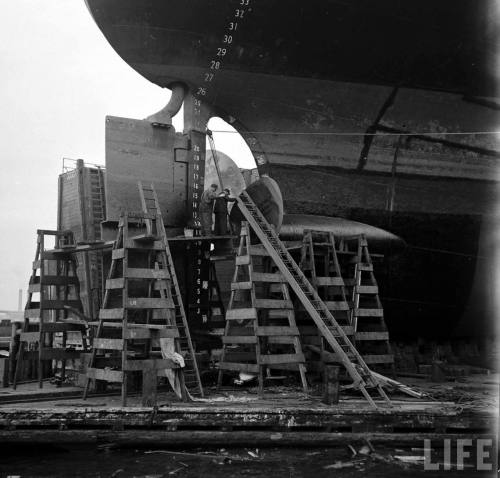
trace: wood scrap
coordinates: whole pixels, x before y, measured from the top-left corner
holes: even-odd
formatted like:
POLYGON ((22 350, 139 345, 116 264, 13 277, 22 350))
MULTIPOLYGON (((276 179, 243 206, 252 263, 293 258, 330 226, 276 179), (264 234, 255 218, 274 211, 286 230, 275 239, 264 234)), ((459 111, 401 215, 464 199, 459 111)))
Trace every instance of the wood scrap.
POLYGON ((376 372, 372 371, 371 372, 374 378, 378 380, 380 384, 384 387, 390 387, 395 389, 410 396, 417 398, 423 398, 429 395, 425 393, 417 391, 402 383, 384 376, 376 372))

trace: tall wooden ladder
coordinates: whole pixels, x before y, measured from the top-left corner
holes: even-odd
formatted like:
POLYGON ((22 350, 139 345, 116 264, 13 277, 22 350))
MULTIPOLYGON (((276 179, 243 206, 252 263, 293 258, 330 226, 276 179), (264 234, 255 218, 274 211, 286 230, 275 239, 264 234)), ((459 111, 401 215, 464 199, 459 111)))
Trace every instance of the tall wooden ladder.
POLYGON ((282 243, 274 229, 267 221, 247 193, 243 191, 237 199, 238 204, 242 213, 295 293, 298 298, 312 318, 322 335, 337 355, 353 382, 351 387, 359 389, 368 402, 373 407, 377 409, 377 405, 366 389, 368 387, 376 388, 379 394, 387 404, 391 404, 387 395, 341 327, 337 322, 325 304, 282 243))
POLYGON ((126 406, 129 388, 129 376, 133 373, 142 373, 142 402, 144 406, 156 405, 157 376, 167 375, 173 382, 177 377, 180 384, 178 392, 183 399, 187 399, 183 382, 182 363, 180 359, 179 332, 175 323, 174 305, 171 294, 171 277, 169 271, 162 266, 166 263, 165 243, 149 233, 148 221, 153 221, 153 228, 158 216, 145 213, 126 213, 120 217, 117 236, 112 252, 112 260, 108 275, 102 308, 99 313, 99 321, 90 323, 97 328, 92 345, 92 351, 88 366, 83 398, 87 397, 91 381, 99 381, 121 384, 122 406, 126 406))
MULTIPOLYGON (((336 241, 333 233, 324 231, 306 230, 304 232, 301 253, 300 268, 315 288, 318 294, 350 340, 354 344, 354 329, 352 322, 351 310, 347 298, 347 293, 336 249, 336 241)), ((316 327, 316 331, 319 335, 319 350, 323 361, 328 361, 333 351, 316 327)))
POLYGON ((156 231, 153 230, 153 221, 147 221, 147 227, 150 233, 159 235, 164 245, 165 255, 166 262, 163 265, 170 274, 171 282, 171 294, 175 309, 175 321, 179 334, 179 342, 182 354, 185 362, 185 366, 183 370, 185 387, 191 395, 203 397, 204 393, 195 352, 190 332, 174 263, 171 253, 158 199, 153 183, 146 185, 139 181, 138 186, 143 212, 156 215, 156 231))
POLYGON ((266 249, 258 250, 250 244, 250 229, 245 221, 241 227, 240 240, 231 290, 230 302, 226 314, 226 325, 223 340, 223 350, 219 366, 218 387, 222 384, 223 374, 229 372, 239 372, 254 373, 258 376, 259 392, 262 396, 264 389, 264 380, 271 377, 270 370, 294 370, 299 372, 304 391, 307 392, 305 360, 301 347, 298 328, 295 323, 293 304, 290 298, 288 287, 282 274, 256 271, 255 256, 268 256, 266 249), (271 288, 274 298, 268 298, 271 288))
POLYGON ((51 375, 53 362, 61 361, 61 381, 65 381, 66 361, 80 358, 81 352, 87 350, 87 340, 86 336, 87 324, 74 315, 71 310, 83 313, 76 261, 69 251, 75 245, 73 233, 69 231, 38 230, 36 251, 28 291, 28 298, 24 313, 24 322, 20 338, 12 388, 16 388, 26 360, 36 359, 37 378, 42 389, 44 374, 51 375), (54 250, 46 249, 47 244, 46 240, 47 236, 54 237, 54 250), (68 343, 68 334, 76 338, 72 345, 68 343), (40 297, 37 301, 34 297, 35 293, 40 297))
MULTIPOLYGON (((89 168, 89 173, 91 193, 91 202, 94 234, 93 239, 97 241, 101 240, 101 224, 106 218, 106 206, 104 180, 104 173, 101 167, 89 168)), ((91 289, 89 292, 92 296, 92 303, 93 307, 92 316, 95 311, 95 318, 101 305, 104 286, 102 255, 95 251, 88 253, 91 272, 91 289)))
POLYGON ((379 290, 375 275, 373 261, 369 251, 368 242, 365 235, 360 235, 343 239, 341 247, 346 252, 351 252, 352 256, 349 260, 351 272, 351 287, 352 307, 351 314, 355 335, 356 344, 366 363, 381 372, 389 372, 395 377, 394 355, 389 340, 389 333, 384 318, 384 310, 379 295, 379 290))

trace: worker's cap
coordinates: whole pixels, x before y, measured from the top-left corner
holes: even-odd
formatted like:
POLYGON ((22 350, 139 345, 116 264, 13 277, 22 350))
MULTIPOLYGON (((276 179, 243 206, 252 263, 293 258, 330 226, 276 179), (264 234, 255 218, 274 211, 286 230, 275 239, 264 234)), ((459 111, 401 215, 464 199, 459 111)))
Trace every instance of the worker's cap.
POLYGON ((218 187, 218 185, 216 184, 211 184, 211 186, 209 187, 217 189, 218 187))
POLYGON ((226 188, 225 187, 224 192, 227 192, 225 193, 230 194, 230 189, 226 188))

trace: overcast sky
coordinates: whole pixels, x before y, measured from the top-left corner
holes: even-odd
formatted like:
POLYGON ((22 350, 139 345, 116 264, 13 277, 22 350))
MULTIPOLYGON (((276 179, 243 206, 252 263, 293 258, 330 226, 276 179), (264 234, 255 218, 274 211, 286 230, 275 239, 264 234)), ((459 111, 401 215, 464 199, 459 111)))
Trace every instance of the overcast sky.
MULTIPOLYGON (((104 121, 106 114, 141 119, 157 111, 166 104, 170 95, 168 90, 163 90, 144 79, 121 60, 104 38, 91 17, 83 0, 16 0, 3 3, 0 33, 0 159, 1 163, 0 186, 0 309, 17 310, 18 288, 26 291, 36 244, 36 228, 51 229, 56 227, 57 200, 57 179, 62 169, 62 158, 82 158, 88 163, 104 164, 104 121)), ((227 134, 215 136, 217 148, 234 157, 236 135, 227 134)), ((174 122, 177 128, 181 128, 179 121, 174 122)), ((241 166, 250 167, 248 161, 241 166)), ((221 125, 209 125, 214 128, 221 125)))

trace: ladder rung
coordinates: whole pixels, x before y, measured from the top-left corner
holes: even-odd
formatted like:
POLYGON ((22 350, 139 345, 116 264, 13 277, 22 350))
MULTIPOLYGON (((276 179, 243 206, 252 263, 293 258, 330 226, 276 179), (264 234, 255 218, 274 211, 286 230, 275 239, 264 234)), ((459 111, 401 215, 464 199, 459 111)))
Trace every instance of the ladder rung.
POLYGON ((103 380, 109 382, 119 383, 123 382, 123 372, 114 370, 93 368, 87 368, 86 374, 87 378, 99 380, 103 380))
POLYGON ((263 299, 256 299, 255 304, 257 309, 293 309, 293 304, 291 300, 285 300, 263 299))
POLYGON ((355 292, 359 294, 378 294, 378 286, 374 285, 356 285, 355 288, 355 292))
POLYGON ((231 309, 226 312, 226 320, 231 320, 252 319, 257 319, 257 312, 256 308, 241 308, 239 309, 231 309))
POLYGON ((272 365, 273 364, 299 363, 305 363, 305 356, 301 353, 296 353, 294 354, 282 354, 264 355, 260 355, 259 360, 260 364, 272 365))

